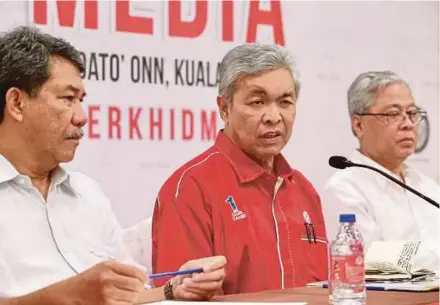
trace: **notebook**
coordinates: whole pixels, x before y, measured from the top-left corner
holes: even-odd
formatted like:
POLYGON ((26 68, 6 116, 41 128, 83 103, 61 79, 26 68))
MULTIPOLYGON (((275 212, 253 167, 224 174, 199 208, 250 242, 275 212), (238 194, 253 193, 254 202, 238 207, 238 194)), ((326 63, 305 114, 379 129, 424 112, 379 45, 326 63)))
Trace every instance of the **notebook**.
POLYGON ((413 265, 414 259, 419 250, 421 243, 420 241, 375 241, 370 246, 365 258, 365 265, 366 281, 377 281, 408 280, 423 276, 434 275, 433 271, 425 269, 414 270, 413 265))
MULTIPOLYGON (((369 282, 365 285, 367 290, 392 291, 408 291, 421 292, 434 291, 439 290, 439 284, 438 280, 436 281, 418 281, 414 282, 406 280, 408 281, 396 282, 369 282)), ((320 282, 316 282, 307 284, 307 287, 315 287, 328 288, 328 281, 322 281, 320 282)))

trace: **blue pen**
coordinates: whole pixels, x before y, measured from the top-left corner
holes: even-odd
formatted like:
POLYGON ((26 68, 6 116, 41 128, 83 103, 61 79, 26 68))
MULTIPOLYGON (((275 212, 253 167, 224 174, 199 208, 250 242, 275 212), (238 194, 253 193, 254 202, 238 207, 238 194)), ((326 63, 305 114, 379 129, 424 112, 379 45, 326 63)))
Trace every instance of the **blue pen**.
POLYGON ((149 276, 150 279, 154 279, 158 278, 171 276, 184 275, 196 273, 201 273, 203 272, 203 268, 199 268, 195 269, 185 270, 180 271, 168 272, 163 273, 153 274, 149 276))

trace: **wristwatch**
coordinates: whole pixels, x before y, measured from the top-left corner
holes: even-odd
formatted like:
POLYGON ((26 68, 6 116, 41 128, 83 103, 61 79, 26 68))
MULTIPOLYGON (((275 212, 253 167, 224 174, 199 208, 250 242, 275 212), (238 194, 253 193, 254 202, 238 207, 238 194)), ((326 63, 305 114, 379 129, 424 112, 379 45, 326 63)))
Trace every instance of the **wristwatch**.
POLYGON ((166 301, 167 300, 172 300, 174 299, 173 290, 173 283, 172 285, 173 279, 170 279, 166 284, 164 288, 164 293, 166 301))

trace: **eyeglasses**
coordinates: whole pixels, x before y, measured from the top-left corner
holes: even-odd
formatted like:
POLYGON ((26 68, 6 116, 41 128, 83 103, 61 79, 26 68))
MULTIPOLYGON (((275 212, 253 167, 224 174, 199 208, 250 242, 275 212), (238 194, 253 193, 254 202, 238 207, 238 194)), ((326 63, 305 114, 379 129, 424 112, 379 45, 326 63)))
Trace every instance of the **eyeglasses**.
POLYGON ((398 122, 402 122, 405 118, 406 117, 408 117, 412 123, 417 124, 421 122, 426 119, 427 115, 427 112, 423 110, 411 110, 409 111, 393 111, 386 113, 356 113, 356 115, 363 116, 374 116, 376 117, 385 119, 388 124, 393 124, 398 122))

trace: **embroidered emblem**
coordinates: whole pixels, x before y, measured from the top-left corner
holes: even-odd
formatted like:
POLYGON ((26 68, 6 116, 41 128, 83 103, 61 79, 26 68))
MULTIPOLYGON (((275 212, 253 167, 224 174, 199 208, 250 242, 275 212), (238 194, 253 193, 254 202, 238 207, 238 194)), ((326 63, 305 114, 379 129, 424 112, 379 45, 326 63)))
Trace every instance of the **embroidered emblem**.
POLYGON ((232 210, 232 219, 235 221, 246 218, 247 216, 247 215, 238 209, 237 204, 236 204, 234 199, 232 196, 228 196, 225 202, 228 203, 232 210))

